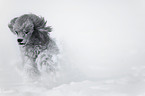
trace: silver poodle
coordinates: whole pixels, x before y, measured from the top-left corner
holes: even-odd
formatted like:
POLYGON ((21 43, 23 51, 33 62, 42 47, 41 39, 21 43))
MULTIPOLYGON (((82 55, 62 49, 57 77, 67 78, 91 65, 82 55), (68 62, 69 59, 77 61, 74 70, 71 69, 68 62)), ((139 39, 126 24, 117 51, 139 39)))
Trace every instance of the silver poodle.
POLYGON ((52 73, 50 72, 55 72, 57 64, 56 58, 59 52, 59 50, 55 42, 51 37, 50 39, 49 33, 51 32, 51 28, 50 26, 46 26, 46 22, 43 17, 40 17, 33 14, 25 14, 23 15, 12 19, 8 26, 12 32, 16 35, 18 36, 17 41, 20 47, 21 53, 22 51, 23 67, 24 73, 26 73, 26 77, 32 78, 35 79, 38 77, 40 77, 43 72, 52 73))

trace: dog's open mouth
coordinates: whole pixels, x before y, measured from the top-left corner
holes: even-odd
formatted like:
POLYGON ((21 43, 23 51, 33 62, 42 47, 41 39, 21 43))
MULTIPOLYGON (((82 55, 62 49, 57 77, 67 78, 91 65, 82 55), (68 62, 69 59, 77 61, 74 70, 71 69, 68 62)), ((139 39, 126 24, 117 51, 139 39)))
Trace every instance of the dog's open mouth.
POLYGON ((25 45, 25 43, 19 43, 19 45, 25 45))

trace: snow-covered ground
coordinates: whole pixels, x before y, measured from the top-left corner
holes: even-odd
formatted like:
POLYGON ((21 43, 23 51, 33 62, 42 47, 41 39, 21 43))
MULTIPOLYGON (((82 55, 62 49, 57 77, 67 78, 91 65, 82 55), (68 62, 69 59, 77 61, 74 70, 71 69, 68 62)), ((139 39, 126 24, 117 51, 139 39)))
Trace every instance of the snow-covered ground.
POLYGON ((0 27, 1 31, 0 40, 0 96, 145 96, 145 29, 145 0, 22 0, 0 0, 0 13, 1 11, 0 20, 0 27), (17 16, 19 16, 26 13, 33 13, 44 17, 48 21, 47 23, 53 27, 53 31, 50 36, 55 37, 59 44, 59 46, 62 50, 60 64, 60 69, 58 75, 54 81, 46 77, 44 81, 38 82, 23 82, 23 79, 16 67, 16 62, 20 61, 19 53, 20 54, 19 48, 16 41, 16 37, 10 31, 7 26, 11 19, 17 16))
POLYGON ((145 86, 145 80, 140 80, 142 79, 137 80, 134 78, 121 78, 123 79, 119 79, 113 80, 115 79, 106 80, 92 81, 86 80, 79 82, 73 82, 66 84, 62 84, 58 86, 51 88, 46 87, 48 86, 29 85, 23 84, 16 84, 10 87, 6 88, 1 88, 0 91, 0 96, 145 96, 145 90, 144 92, 145 86))

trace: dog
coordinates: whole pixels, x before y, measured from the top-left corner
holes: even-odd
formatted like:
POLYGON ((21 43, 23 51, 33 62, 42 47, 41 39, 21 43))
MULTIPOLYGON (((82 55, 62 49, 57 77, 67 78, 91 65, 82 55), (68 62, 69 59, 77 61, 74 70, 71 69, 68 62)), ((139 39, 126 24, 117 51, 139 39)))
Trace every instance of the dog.
POLYGON ((20 45, 20 51, 21 49, 23 64, 22 62, 23 68, 23 70, 26 75, 26 77, 34 79, 38 79, 38 77, 40 77, 43 72, 49 73, 54 72, 55 72, 57 64, 57 62, 56 58, 59 53, 59 49, 55 41, 55 40, 50 37, 50 33, 52 30, 53 29, 49 26, 46 26, 47 21, 42 17, 38 16, 34 14, 25 14, 23 15, 15 18, 11 20, 8 26, 12 32, 13 33, 16 35, 17 35, 17 40, 19 47, 20 45))

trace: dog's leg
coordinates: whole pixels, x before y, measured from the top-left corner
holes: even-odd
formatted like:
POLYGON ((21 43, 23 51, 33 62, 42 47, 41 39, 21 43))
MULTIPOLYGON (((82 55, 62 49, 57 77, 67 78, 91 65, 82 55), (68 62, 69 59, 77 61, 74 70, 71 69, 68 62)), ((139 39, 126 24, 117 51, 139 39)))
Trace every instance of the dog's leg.
POLYGON ((48 53, 46 52, 44 52, 40 54, 39 55, 36 60, 37 65, 40 72, 54 73, 55 73, 57 64, 56 65, 56 60, 52 59, 56 56, 53 57, 53 55, 51 55, 48 53))
POLYGON ((28 59, 25 61, 24 70, 24 75, 26 79, 26 80, 31 81, 35 81, 39 80, 40 73, 38 69, 37 70, 37 66, 35 62, 33 62, 33 60, 28 59))

